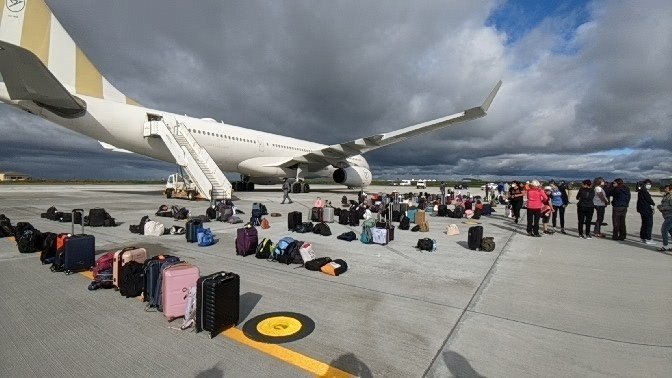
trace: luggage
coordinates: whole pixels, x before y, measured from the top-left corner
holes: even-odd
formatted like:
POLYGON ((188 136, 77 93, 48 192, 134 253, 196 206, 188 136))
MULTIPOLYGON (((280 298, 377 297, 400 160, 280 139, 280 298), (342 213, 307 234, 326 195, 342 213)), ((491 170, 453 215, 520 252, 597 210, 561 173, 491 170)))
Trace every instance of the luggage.
POLYGON ((426 221, 426 212, 423 210, 417 210, 415 217, 415 222, 418 226, 426 221))
POLYGON ((288 237, 284 237, 276 244, 272 253, 272 259, 276 261, 285 262, 288 260, 288 256, 290 252, 292 245, 296 242, 294 238, 288 237))
POLYGON ((409 217, 405 216, 402 216, 401 221, 400 219, 399 229, 404 230, 408 230, 410 227, 410 221, 409 217))
POLYGON ((388 237, 388 230, 384 228, 373 228, 371 229, 372 237, 372 243, 376 244, 385 245, 389 242, 388 237))
POLYGON ((487 216, 491 215, 493 211, 492 209, 492 205, 489 203, 484 203, 483 206, 481 213, 481 215, 487 216))
POLYGON ((158 295, 160 291, 158 288, 159 279, 161 274, 161 267, 165 264, 176 264, 181 260, 177 257, 168 255, 158 255, 146 260, 143 267, 144 272, 143 301, 148 302, 147 308, 154 307, 158 307, 159 300, 158 295))
POLYGON ((40 261, 44 264, 53 263, 56 253, 56 242, 57 234, 49 232, 42 233, 43 242, 41 247, 40 261))
POLYGON ((227 329, 236 326, 239 321, 240 291, 240 279, 237 274, 229 272, 218 272, 208 276, 202 277, 197 280, 197 296, 196 305, 195 328, 196 332, 206 331, 210 333, 210 339, 227 329))
POLYGON ((293 231, 299 233, 309 233, 313 231, 313 226, 312 222, 304 222, 299 224, 295 227, 293 231))
MULTIPOLYGON (((79 214, 81 220, 82 209, 74 209, 72 212, 72 234, 62 238, 63 245, 62 249, 58 250, 56 256, 54 264, 51 269, 53 271, 63 271, 67 274, 77 271, 87 270, 95 266, 95 236, 84 234, 84 225, 82 225, 82 233, 78 235, 75 234, 75 214, 79 214)), ((58 245, 58 236, 57 238, 57 247, 58 245)))
POLYGON ((126 265, 121 266, 119 284, 119 293, 127 298, 136 297, 140 296, 143 292, 144 286, 144 272, 143 263, 135 261, 129 261, 126 265))
POLYGON ((109 216, 106 211, 102 208, 94 208, 89 210, 88 220, 89 222, 89 227, 99 227, 104 226, 106 220, 109 216))
POLYGON ((494 237, 483 237, 481 242, 480 249, 480 250, 488 252, 492 252, 495 248, 495 246, 494 237))
POLYGON ((340 259, 336 259, 322 266, 320 269, 323 273, 334 276, 338 276, 346 271, 348 267, 346 262, 340 259))
POLYGON ((331 207, 327 207, 323 208, 323 222, 329 223, 333 223, 334 221, 335 209, 331 207))
POLYGON ((193 219, 186 222, 186 234, 185 232, 187 242, 191 243, 196 242, 197 242, 197 230, 202 226, 202 222, 201 221, 196 219, 193 219))
POLYGON ((302 259, 304 264, 315 259, 315 255, 311 244, 309 243, 304 243, 299 250, 302 259))
POLYGON ((472 250, 476 250, 480 248, 482 242, 483 234, 483 226, 473 226, 469 228, 468 233, 468 248, 472 250))
POLYGON ((206 210, 206 216, 208 216, 208 218, 212 220, 216 218, 216 215, 217 211, 212 207, 208 207, 206 210))
POLYGON ((294 231, 297 225, 301 224, 302 222, 302 213, 297 211, 292 212, 288 213, 288 231, 294 231))
POLYGON ((197 230, 197 242, 199 247, 203 247, 212 245, 215 243, 214 236, 211 231, 210 228, 201 228, 197 230))
POLYGON ((313 207, 311 210, 311 221, 316 222, 322 222, 323 216, 323 207, 313 207))
POLYGON ((96 261, 94 268, 92 269, 92 273, 95 283, 94 288, 110 288, 114 287, 113 282, 113 263, 115 255, 115 252, 108 252, 99 257, 96 261))
POLYGON ((351 231, 348 231, 338 236, 337 239, 342 240, 344 240, 350 242, 357 239, 355 232, 351 231))
POLYGON ((186 294, 190 288, 196 286, 197 282, 200 277, 200 271, 197 267, 187 263, 179 263, 165 268, 162 272, 161 295, 160 308, 169 321, 184 316, 186 304, 186 294))
POLYGON ((316 258, 305 263, 304 266, 307 270, 316 271, 320 271, 321 267, 331 262, 332 260, 328 257, 322 257, 320 258, 316 258))
POLYGON ((424 238, 418 240, 416 247, 417 248, 421 250, 431 251, 435 251, 436 249, 436 245, 435 241, 429 238, 424 238))
POLYGON ((340 214, 339 215, 339 224, 344 225, 348 225, 349 223, 349 211, 345 210, 341 210, 340 214))
POLYGON ((145 248, 128 247, 115 252, 114 252, 112 265, 113 273, 113 286, 118 289, 120 285, 121 279, 121 273, 122 267, 132 261, 134 261, 143 264, 147 258, 147 252, 145 248))
POLYGON ((408 211, 407 209, 406 216, 409 218, 409 222, 414 223, 415 223, 416 213, 417 213, 417 209, 409 209, 408 211))
POLYGON ((242 256, 246 256, 252 254, 254 254, 259 243, 258 238, 258 233, 256 229, 251 225, 247 225, 247 226, 237 229, 237 236, 235 242, 236 254, 242 256))
POLYGON ((322 235, 323 236, 331 236, 332 234, 329 226, 325 223, 319 223, 313 227, 313 233, 322 235))
POLYGON ((447 229, 447 234, 448 236, 459 235, 459 229, 457 225, 455 224, 450 224, 447 229))
POLYGON ((359 226, 359 216, 356 210, 352 210, 348 212, 347 211, 348 219, 348 225, 351 226, 359 226))
POLYGON ((18 249, 20 253, 31 253, 35 252, 42 246, 43 240, 42 233, 38 230, 34 229, 25 229, 19 238, 15 239, 17 244, 18 249))
POLYGON ((437 216, 442 217, 448 216, 447 215, 447 206, 444 204, 442 204, 438 206, 437 216))
POLYGON ((271 239, 265 238, 258 244, 258 245, 256 249, 255 257, 261 259, 270 259, 273 251, 273 244, 271 239))
POLYGON ((266 229, 270 228, 270 224, 268 220, 265 218, 264 217, 261 221, 260 226, 262 229, 266 229))
POLYGON ((144 235, 149 236, 160 236, 164 234, 165 229, 164 225, 158 222, 150 220, 149 220, 145 222, 144 227, 144 235))

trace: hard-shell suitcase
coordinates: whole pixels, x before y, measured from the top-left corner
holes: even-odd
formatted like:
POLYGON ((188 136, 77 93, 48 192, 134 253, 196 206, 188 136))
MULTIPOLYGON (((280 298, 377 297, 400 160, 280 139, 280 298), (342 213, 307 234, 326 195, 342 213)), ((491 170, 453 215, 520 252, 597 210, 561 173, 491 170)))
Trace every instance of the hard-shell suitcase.
POLYGON ((483 226, 471 226, 468 231, 468 248, 472 250, 476 250, 480 248, 482 240, 483 234, 483 226))
POLYGON ((197 305, 195 326, 196 332, 205 331, 210 332, 210 339, 222 331, 237 325, 239 321, 240 283, 240 279, 237 274, 228 272, 219 272, 211 275, 199 278, 197 285, 197 305))
POLYGON ((144 248, 128 247, 115 252, 114 255, 112 272, 113 270, 113 286, 118 289, 120 285, 121 273, 121 268, 125 265, 131 261, 134 261, 143 264, 147 258, 147 253, 144 248))
POLYGON ((359 226, 359 216, 357 212, 358 211, 350 211, 348 214, 348 224, 351 226, 359 226))
POLYGON ((311 221, 316 222, 322 222, 323 214, 323 208, 321 207, 313 207, 311 210, 311 221))
POLYGON ((198 219, 192 219, 186 222, 186 231, 185 233, 187 242, 197 242, 197 232, 198 228, 202 227, 202 221, 198 219))
POLYGON ((409 219, 409 222, 414 223, 416 218, 417 209, 411 209, 407 210, 406 214, 409 219))
POLYGON ((167 255, 158 255, 146 260, 144 264, 144 279, 145 281, 143 295, 143 301, 149 302, 148 307, 158 307, 159 300, 156 296, 160 293, 157 288, 161 271, 161 266, 165 263, 170 263, 174 264, 180 261, 178 257, 167 255))
POLYGON ((323 209, 323 222, 332 223, 334 222, 334 208, 330 207, 326 207, 324 208, 323 209))
POLYGON ((236 255, 246 256, 255 253, 258 243, 258 233, 255 227, 250 226, 248 227, 244 227, 237 229, 237 236, 235 241, 236 247, 236 255))
MULTIPOLYGON (((84 209, 74 209, 71 214, 72 216, 72 234, 65 236, 59 235, 62 248, 57 251, 55 262, 51 269, 54 271, 63 271, 67 274, 78 271, 87 270, 95 266, 95 236, 84 234, 84 226, 82 223, 82 234, 75 235, 75 224, 76 214, 79 214, 80 219, 84 209)), ((57 236, 57 245, 59 240, 57 236)))
POLYGON ((418 225, 422 224, 426 222, 426 212, 423 210, 418 210, 415 215, 415 224, 419 224, 418 225))
POLYGON ((191 287, 195 287, 200 276, 200 271, 197 267, 187 263, 180 263, 165 268, 162 273, 161 302, 164 315, 171 321, 176 318, 183 317, 185 312, 186 304, 186 295, 191 287))
POLYGON ((293 231, 297 225, 301 224, 302 222, 302 213, 297 211, 292 212, 288 213, 288 229, 289 231, 293 231))
POLYGON ((340 214, 339 215, 339 224, 344 225, 348 225, 349 223, 349 211, 347 210, 341 210, 340 214))

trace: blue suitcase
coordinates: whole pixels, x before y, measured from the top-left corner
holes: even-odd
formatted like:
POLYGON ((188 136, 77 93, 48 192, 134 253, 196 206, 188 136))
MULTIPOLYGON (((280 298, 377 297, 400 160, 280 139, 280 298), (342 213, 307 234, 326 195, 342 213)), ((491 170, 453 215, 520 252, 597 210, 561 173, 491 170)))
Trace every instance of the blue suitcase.
POLYGON ((198 229, 202 227, 202 223, 200 220, 196 219, 192 219, 186 222, 186 228, 185 226, 186 231, 185 234, 187 242, 191 243, 199 241, 197 239, 197 235, 198 229))
POLYGON ((84 234, 84 226, 82 221, 82 234, 75 234, 75 224, 76 214, 79 213, 80 219, 83 213, 83 209, 74 209, 72 212, 72 231, 71 235, 67 236, 62 250, 57 253, 54 265, 51 267, 52 271, 63 271, 68 275, 74 272, 91 269, 95 264, 95 236, 84 234))

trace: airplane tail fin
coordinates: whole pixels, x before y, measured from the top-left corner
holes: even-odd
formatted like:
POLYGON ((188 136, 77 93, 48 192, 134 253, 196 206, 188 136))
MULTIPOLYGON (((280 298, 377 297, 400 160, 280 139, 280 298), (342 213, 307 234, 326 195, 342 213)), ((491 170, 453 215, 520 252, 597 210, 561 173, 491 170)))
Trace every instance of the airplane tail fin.
POLYGON ((53 14, 44 0, 5 0, 1 6, 0 11, 0 41, 8 43, 29 51, 34 54, 49 72, 71 93, 77 95, 82 95, 136 105, 137 103, 123 94, 107 81, 73 40, 53 14))

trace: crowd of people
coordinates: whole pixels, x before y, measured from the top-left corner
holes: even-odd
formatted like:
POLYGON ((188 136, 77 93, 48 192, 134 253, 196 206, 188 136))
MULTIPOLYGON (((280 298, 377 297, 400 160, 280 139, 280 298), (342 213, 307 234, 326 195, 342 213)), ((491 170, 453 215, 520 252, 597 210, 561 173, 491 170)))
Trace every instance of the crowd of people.
MULTIPOLYGON (((575 197, 577 209, 579 237, 586 239, 607 237, 602 228, 607 207, 611 204, 612 240, 625 240, 627 235, 626 216, 631 199, 631 192, 622 179, 619 178, 608 184, 601 176, 591 180, 584 180, 575 197), (594 215, 596 219, 591 232, 594 215)), ((526 206, 527 226, 527 234, 533 237, 541 237, 539 223, 541 219, 544 233, 549 234, 555 233, 559 218, 560 233, 565 234, 565 209, 570 203, 567 186, 564 181, 559 184, 552 180, 544 188, 537 179, 524 183, 513 181, 508 188, 508 193, 502 193, 506 190, 498 186, 499 196, 506 194, 512 217, 515 223, 519 222, 521 209, 526 206), (552 228, 548 226, 552 221, 552 228)), ((664 219, 661 227, 662 247, 656 248, 660 251, 669 251, 669 241, 672 234, 672 184, 665 187, 665 192, 660 204, 656 204, 650 194, 652 183, 648 178, 637 192, 636 211, 640 214, 641 222, 639 236, 641 242, 650 245, 657 245, 652 239, 655 209, 658 209, 664 219)))

